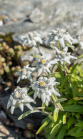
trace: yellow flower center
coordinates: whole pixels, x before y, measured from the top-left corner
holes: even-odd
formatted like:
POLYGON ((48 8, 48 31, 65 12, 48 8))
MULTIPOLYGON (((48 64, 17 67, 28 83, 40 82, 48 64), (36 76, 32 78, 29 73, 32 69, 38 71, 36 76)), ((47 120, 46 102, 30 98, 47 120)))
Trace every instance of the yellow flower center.
POLYGON ((61 53, 62 54, 64 54, 63 50, 61 53))
POLYGON ((80 88, 78 91, 79 93, 83 91, 81 90, 80 88))
POLYGON ((60 29, 61 32, 64 33, 67 31, 64 29, 60 29))
POLYGON ((20 96, 19 92, 15 92, 14 96, 17 98, 21 97, 20 96))
POLYGON ((41 62, 43 64, 46 62, 45 59, 42 59, 41 62))
POLYGON ((22 69, 23 72, 27 71, 25 70, 27 69, 22 69))
POLYGON ((40 86, 44 86, 45 84, 45 82, 41 81, 40 84, 40 86))

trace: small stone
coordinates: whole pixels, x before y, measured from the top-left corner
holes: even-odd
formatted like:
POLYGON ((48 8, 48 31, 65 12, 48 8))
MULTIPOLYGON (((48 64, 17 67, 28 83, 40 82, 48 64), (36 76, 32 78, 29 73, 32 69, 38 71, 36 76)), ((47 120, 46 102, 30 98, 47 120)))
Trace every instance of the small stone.
POLYGON ((10 135, 9 131, 6 129, 4 125, 0 122, 0 137, 3 136, 4 137, 8 135, 10 135))
POLYGON ((1 117, 5 119, 7 119, 7 117, 3 110, 1 110, 0 113, 1 117))
POLYGON ((3 22, 4 21, 0 20, 0 26, 3 26, 3 22))

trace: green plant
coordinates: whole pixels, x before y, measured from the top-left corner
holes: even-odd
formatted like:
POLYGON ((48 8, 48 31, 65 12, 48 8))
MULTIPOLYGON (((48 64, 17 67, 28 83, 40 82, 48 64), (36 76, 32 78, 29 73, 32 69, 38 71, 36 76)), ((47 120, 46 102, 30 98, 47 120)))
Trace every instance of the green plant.
POLYGON ((6 42, 2 42, 1 44, 0 42, 0 75, 3 79, 4 80, 2 84, 0 86, 0 91, 3 91, 4 87, 4 85, 9 88, 13 88, 11 87, 15 88, 15 82, 16 78, 15 76, 15 72, 19 71, 21 68, 21 66, 23 66, 27 64, 27 62, 20 63, 20 60, 19 59, 23 52, 23 50, 26 50, 26 47, 22 47, 21 45, 14 46, 14 48, 11 48, 6 42))
MULTIPOLYGON (((48 39, 42 40, 47 44, 51 43, 50 47, 56 50, 56 55, 54 59, 53 60, 49 60, 46 56, 41 54, 39 50, 40 55, 36 56, 33 56, 37 58, 37 63, 34 64, 35 67, 33 68, 28 65, 24 67, 19 71, 20 72, 15 73, 19 75, 18 82, 22 79, 22 80, 28 78, 30 81, 30 86, 22 88, 18 87, 14 90, 9 99, 7 106, 7 108, 11 107, 11 113, 13 114, 15 108, 18 107, 23 111, 24 105, 26 105, 30 110, 22 114, 19 118, 19 120, 32 113, 37 112, 42 112, 46 117, 43 121, 41 126, 38 130, 36 134, 39 134, 43 129, 43 133, 47 139, 61 139, 65 138, 66 139, 71 138, 71 139, 75 138, 79 138, 82 139, 83 137, 83 125, 82 121, 83 111, 83 101, 82 103, 83 97, 83 84, 82 86, 83 80, 83 73, 81 65, 75 64, 74 61, 70 62, 70 59, 77 59, 77 58, 71 55, 68 51, 68 47, 74 48, 72 45, 72 41, 73 39, 67 31, 63 29, 57 29, 55 30, 54 30, 49 34, 48 39), (31 106, 30 102, 36 103, 35 102, 36 97, 37 97, 41 98, 42 102, 42 107, 40 107, 36 108, 31 106), (36 71, 37 72, 37 76, 38 76, 37 80, 35 82, 32 78, 32 73, 36 71), (55 65, 59 66, 53 74, 52 70, 53 71, 55 65), (31 93, 34 93, 34 98, 32 99, 29 95, 33 94, 31 93), (32 89, 32 92, 28 91, 32 89), (45 73, 43 76, 43 72, 45 73)), ((33 32, 33 36, 31 32, 32 37, 28 38, 27 36, 28 42, 32 46, 40 48, 39 47, 39 43, 38 43, 40 39, 38 34, 38 38, 35 38, 34 34, 33 32), (35 45, 32 44, 34 43, 35 45)))
MULTIPOLYGON (((38 131, 38 133, 43 129, 44 129, 43 133, 47 139, 55 139, 72 138, 72 139, 75 138, 82 139, 79 137, 83 137, 83 133, 82 135, 83 129, 82 119, 83 115, 83 105, 82 107, 83 101, 82 103, 83 97, 83 84, 82 86, 83 80, 83 72, 81 64, 80 65, 72 63, 72 67, 69 67, 65 66, 65 75, 63 71, 59 68, 56 70, 60 73, 55 73, 56 80, 59 82, 60 82, 60 86, 58 86, 58 88, 60 91, 60 92, 67 100, 63 102, 61 102, 62 106, 64 111, 59 111, 58 117, 56 122, 54 118, 56 116, 54 115, 50 117, 46 117, 46 121, 45 118, 42 123, 43 124, 38 131), (47 123, 47 124, 44 123, 48 122, 47 123), (48 134, 49 133, 51 134, 48 134)), ((49 110, 49 112, 50 114, 53 110, 54 112, 54 107, 52 106, 45 108, 49 110)), ((56 100, 56 98, 52 98, 55 100, 55 104, 57 101, 58 105, 60 101, 56 100)))

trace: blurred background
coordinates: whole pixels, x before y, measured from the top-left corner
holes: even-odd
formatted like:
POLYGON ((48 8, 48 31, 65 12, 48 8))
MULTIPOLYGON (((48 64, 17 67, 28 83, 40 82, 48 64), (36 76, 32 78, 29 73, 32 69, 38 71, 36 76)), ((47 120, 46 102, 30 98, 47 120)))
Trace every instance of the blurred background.
MULTIPOLYGON (((35 54, 36 50, 32 51, 34 50, 27 51, 27 47, 22 45, 20 42, 20 36, 30 31, 36 31, 41 34, 42 38, 43 38, 52 30, 58 28, 64 28, 68 30, 71 35, 75 39, 73 43, 74 45, 78 46, 80 45, 81 47, 76 48, 76 54, 79 55, 83 53, 83 43, 80 43, 77 37, 78 35, 81 39, 82 42, 83 40, 83 0, 12 0, 14 1, 8 0, 0 0, 0 139, 20 139, 33 138, 40 139, 40 138, 44 139, 44 137, 40 137, 43 135, 36 136, 35 133, 38 128, 41 124, 42 115, 38 114, 33 117, 33 115, 31 115, 27 118, 21 119, 23 120, 18 121, 18 117, 22 114, 19 109, 15 110, 15 111, 14 115, 11 115, 9 110, 6 109, 7 102, 10 94, 14 90, 17 85, 16 81, 17 77, 14 76, 15 72, 20 70, 23 66, 34 60, 30 57, 31 54, 35 54), (29 123, 33 125, 29 125, 31 127, 28 127, 28 122, 29 123)), ((54 52, 47 49, 49 48, 41 48, 41 51, 47 52, 50 58, 51 58, 53 53, 54 52)), ((18 85, 23 86, 26 84, 26 80, 22 83, 21 81, 18 85)))

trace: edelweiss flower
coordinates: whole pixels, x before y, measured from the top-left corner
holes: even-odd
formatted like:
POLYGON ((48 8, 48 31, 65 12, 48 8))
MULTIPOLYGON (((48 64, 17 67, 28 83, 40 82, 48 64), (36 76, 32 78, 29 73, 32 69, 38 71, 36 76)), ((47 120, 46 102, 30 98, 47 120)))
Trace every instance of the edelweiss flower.
POLYGON ((20 71, 15 73, 15 75, 18 75, 19 77, 17 81, 17 83, 22 79, 29 79, 31 82, 32 80, 31 74, 34 72, 35 68, 31 68, 30 69, 29 64, 25 66, 20 70, 20 71))
POLYGON ((61 96, 60 95, 54 88, 54 85, 59 84, 58 82, 55 82, 55 77, 52 77, 48 79, 47 77, 41 77, 37 80, 39 81, 36 81, 31 85, 33 90, 35 90, 34 96, 34 100, 37 96, 40 98, 41 98, 42 102, 46 104, 46 106, 48 106, 50 99, 50 98, 52 94, 52 93, 57 96, 61 96))
POLYGON ((52 30, 52 31, 53 32, 48 34, 48 38, 46 39, 44 39, 43 43, 47 45, 51 45, 50 44, 55 46, 55 44, 59 43, 64 49, 65 45, 65 41, 66 41, 70 44, 72 45, 72 41, 73 39, 68 32, 69 31, 64 30, 66 29, 61 29, 57 28, 56 30, 52 30))
POLYGON ((13 114, 15 108, 18 107, 21 109, 22 112, 24 108, 24 104, 26 106, 31 110, 33 110, 32 105, 31 107, 30 102, 36 103, 35 102, 31 97, 27 95, 29 89, 25 87, 24 88, 20 88, 18 85, 17 87, 14 91, 10 96, 9 101, 8 99, 7 110, 10 106, 11 108, 11 113, 13 114))
POLYGON ((77 58, 69 54, 71 53, 67 52, 68 51, 68 47, 66 47, 62 50, 64 51, 60 51, 55 47, 57 54, 56 58, 55 60, 54 58, 53 62, 57 62, 56 61, 57 58, 57 60, 61 62, 62 66, 64 63, 65 62, 69 64, 71 63, 70 60, 71 59, 77 59, 77 58))
MULTIPOLYGON (((42 72, 49 73, 50 73, 50 72, 49 68, 53 66, 51 65, 54 64, 53 61, 48 60, 47 56, 45 55, 41 56, 40 57, 40 58, 37 63, 34 64, 34 66, 37 66, 38 71, 38 75, 39 77, 42 72)), ((58 60, 57 59, 55 63, 57 63, 58 60)))
POLYGON ((28 47, 33 47, 33 46, 37 47, 37 43, 40 42, 38 43, 42 43, 42 38, 41 40, 40 34, 39 34, 35 31, 31 32, 29 32, 23 36, 21 36, 21 42, 23 42, 23 45, 30 46, 28 47))

